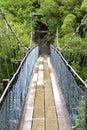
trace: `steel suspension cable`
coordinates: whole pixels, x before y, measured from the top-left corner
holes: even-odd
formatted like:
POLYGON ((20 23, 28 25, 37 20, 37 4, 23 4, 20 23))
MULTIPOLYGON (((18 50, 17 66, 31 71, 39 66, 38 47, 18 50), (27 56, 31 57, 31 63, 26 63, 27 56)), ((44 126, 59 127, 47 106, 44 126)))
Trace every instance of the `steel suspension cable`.
MULTIPOLYGON (((4 55, 4 58, 2 57, 0 58, 0 82, 2 82, 2 79, 3 79, 4 75, 6 75, 7 78, 9 78, 8 64, 7 64, 7 58, 5 54, 5 51, 4 51, 4 44, 2 44, 0 45, 0 48, 2 51, 1 51, 1 54, 3 56, 4 55), (3 65, 6 69, 3 71, 3 65), (6 73, 4 74, 4 73, 6 73), (4 62, 3 61, 4 61, 4 62), (3 63, 2 63, 3 62, 3 63), (5 64, 4 63, 5 63, 5 64)), ((1 32, 1 36, 0 36, 0 43, 2 41, 2 32, 1 32)), ((3 35, 5 30, 3 31, 3 35)))
MULTIPOLYGON (((4 46, 5 45, 1 45, 3 54, 4 54, 4 58, 6 69, 6 71, 7 75, 4 75, 8 78, 10 78, 8 67, 9 67, 7 61, 7 60, 4 49, 3 50, 4 46)), ((2 71, 3 71, 3 70, 2 69, 2 71)))
MULTIPOLYGON (((1 26, 0 27, 2 27, 4 28, 1 28, 0 37, 0 43, 1 41, 0 50, 1 54, 0 63, 0 81, 1 83, 3 78, 6 79, 8 78, 9 80, 11 77, 11 73, 13 76, 14 72, 14 69, 11 59, 13 56, 10 54, 12 54, 11 51, 11 45, 8 43, 10 43, 9 40, 10 42, 11 30, 9 33, 9 28, 6 27, 9 27, 5 25, 7 25, 5 21, 4 20, 2 15, 0 15, 1 17, 0 16, 1 20, 1 23, 0 21, 1 26)), ((13 35, 12 36, 13 38, 13 35)))
MULTIPOLYGON (((1 19, 5 21, 5 26, 6 24, 7 29, 5 29, 6 35, 8 39, 7 41, 11 40, 9 39, 10 37, 9 36, 11 36, 12 33, 12 38, 13 36, 18 44, 16 45, 19 46, 18 48, 19 48, 19 49, 14 48, 15 49, 11 49, 12 47, 13 46, 8 44, 10 43, 6 42, 3 46, 3 44, 2 42, 1 49, 3 55, 4 53, 4 61, 6 62, 1 62, 0 69, 0 76, 1 78, 0 79, 2 80, 4 76, 4 79, 6 75, 7 77, 5 78, 10 78, 10 74, 11 76, 10 71, 12 72, 13 71, 14 74, 14 67, 12 61, 12 57, 14 61, 14 57, 16 56, 17 58, 19 54, 20 56, 20 52, 19 51, 20 47, 21 47, 21 50, 23 47, 24 51, 29 49, 23 45, 23 44, 17 36, 16 34, 12 29, 6 17, 5 16, 5 15, 0 8, 0 11, 1 19), (6 53, 4 49, 5 49, 4 46, 5 45, 8 51, 9 59, 8 58, 5 53, 6 53), (6 71, 4 72, 8 74, 4 74, 3 68, 5 66, 4 70, 6 71), (10 35, 9 35, 8 34, 8 29, 10 31, 10 35), (9 63, 11 63, 10 66, 11 64, 11 68, 9 68, 9 63), (17 51, 18 50, 18 53, 17 51), (12 71, 11 70, 12 68, 12 71)), ((4 34, 4 32, 2 33, 1 31, 1 41, 2 39, 2 34, 4 34)), ((2 23, 1 28, 3 25, 2 23)), ((2 30, 3 32, 3 29, 2 30)), ((4 39, 3 40, 4 42, 4 39)), ((20 57, 21 59, 21 56, 20 57)))
POLYGON ((14 68, 11 60, 12 56, 11 53, 11 49, 7 41, 6 44, 8 51, 11 64, 11 67, 14 75, 14 68))
POLYGON ((0 9, 0 13, 5 21, 6 23, 13 35, 17 40, 21 47, 22 47, 27 50, 28 48, 24 46, 24 45, 17 36, 15 32, 14 32, 7 19, 5 16, 5 15, 2 11, 2 9, 0 9))
POLYGON ((87 16, 86 14, 81 21, 80 25, 76 28, 76 30, 72 35, 69 40, 64 46, 65 47, 59 48, 58 46, 58 50, 63 51, 68 47, 71 45, 71 41, 75 38, 76 34, 78 33, 80 28, 84 23, 84 21, 87 16))

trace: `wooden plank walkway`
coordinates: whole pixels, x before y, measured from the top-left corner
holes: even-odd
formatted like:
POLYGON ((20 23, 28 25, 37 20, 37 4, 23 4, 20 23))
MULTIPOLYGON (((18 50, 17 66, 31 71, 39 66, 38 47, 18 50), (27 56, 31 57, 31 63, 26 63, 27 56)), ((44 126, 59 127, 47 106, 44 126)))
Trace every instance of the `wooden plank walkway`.
POLYGON ((56 77, 54 71, 50 62, 50 60, 49 56, 45 55, 43 57, 43 55, 39 57, 36 64, 35 63, 35 68, 34 68, 31 80, 28 91, 22 116, 20 123, 19 130, 72 130, 71 126, 71 122, 69 118, 69 115, 67 111, 63 96, 60 88, 58 83, 56 81, 56 77))

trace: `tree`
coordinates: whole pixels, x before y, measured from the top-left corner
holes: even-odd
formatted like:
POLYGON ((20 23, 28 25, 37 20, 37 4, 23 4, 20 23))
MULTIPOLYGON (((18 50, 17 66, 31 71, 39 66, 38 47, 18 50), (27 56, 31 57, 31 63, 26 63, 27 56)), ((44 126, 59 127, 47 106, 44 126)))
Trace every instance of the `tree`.
POLYGON ((74 32, 74 28, 76 17, 76 16, 72 14, 68 14, 65 18, 62 26, 61 27, 63 34, 72 33, 74 32))
POLYGON ((81 7, 81 9, 87 12, 87 0, 83 0, 81 7))

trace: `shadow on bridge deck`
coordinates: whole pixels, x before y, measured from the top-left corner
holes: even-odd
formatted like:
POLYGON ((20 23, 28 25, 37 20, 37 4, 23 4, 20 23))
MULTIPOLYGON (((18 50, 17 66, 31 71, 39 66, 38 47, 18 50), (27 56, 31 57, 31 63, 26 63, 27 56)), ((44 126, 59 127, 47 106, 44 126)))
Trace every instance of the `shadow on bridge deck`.
POLYGON ((40 56, 38 59, 36 64, 35 65, 31 79, 31 80, 28 91, 22 116, 20 123, 19 130, 72 130, 71 126, 71 122, 66 107, 62 92, 56 79, 55 73, 52 66, 50 62, 50 58, 49 55, 48 55, 42 54, 44 55, 40 55, 40 56))

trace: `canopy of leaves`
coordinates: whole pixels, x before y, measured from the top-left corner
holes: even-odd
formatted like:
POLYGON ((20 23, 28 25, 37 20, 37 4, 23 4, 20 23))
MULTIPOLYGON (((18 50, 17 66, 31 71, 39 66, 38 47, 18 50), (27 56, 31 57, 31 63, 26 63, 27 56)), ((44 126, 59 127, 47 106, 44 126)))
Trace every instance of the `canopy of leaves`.
MULTIPOLYGON (((48 27, 48 33, 44 40, 45 42, 49 41, 52 43, 55 36, 56 28, 58 27, 59 44, 61 48, 62 47, 67 43, 74 32, 75 32, 76 28, 80 23, 82 18, 86 15, 87 9, 87 0, 13 0, 15 1, 9 0, 1 0, 0 3, 0 8, 2 9, 12 28, 16 34, 26 47, 28 47, 30 43, 30 34, 32 30, 34 30, 35 25, 37 25, 36 21, 39 19, 47 23, 48 27), (38 15, 34 17, 33 14, 35 13, 38 15), (32 21, 32 29, 31 26, 31 19, 32 21), (32 15, 32 20, 31 17, 31 13, 32 15)), ((86 50, 87 46, 86 40, 87 42, 87 34, 85 34, 85 38, 84 39, 78 34, 77 34, 72 41, 69 48, 66 49, 64 53, 67 58, 71 58, 73 60, 73 64, 76 69, 78 70, 79 67, 79 72, 85 80, 87 78, 86 74, 83 73, 83 67, 87 68, 85 67, 87 66, 86 62, 87 56, 86 50), (78 58, 78 60, 73 57, 78 56, 78 52, 82 58, 78 58), (74 65, 75 62, 77 66, 74 65), (84 58, 84 60, 81 59, 84 58), (82 61, 83 63, 83 64, 81 63, 82 61), (80 50, 81 48, 81 52, 80 50), (81 70, 80 68, 81 66, 81 70)), ((9 49, 13 49, 15 54, 15 50, 17 50, 17 54, 21 53, 19 54, 23 55, 23 51, 22 49, 18 51, 18 45, 17 41, 13 40, 14 39, 12 35, 8 30, 6 25, 1 16, 0 17, 0 39, 4 39, 0 41, 0 58, 3 59, 4 57, 2 49, 3 45, 5 49, 5 55, 8 60, 9 58, 9 53, 6 46, 7 46, 6 43, 8 43, 9 44, 11 48, 9 49)), ((12 61, 16 61, 19 59, 20 59, 18 55, 15 55, 12 59, 12 61)), ((86 26, 87 24, 87 18, 85 18, 84 22, 86 26)))
POLYGON ((85 0, 82 2, 81 9, 87 12, 87 0, 85 0))
POLYGON ((62 32, 66 34, 66 33, 70 33, 71 31, 71 34, 74 30, 74 28, 76 17, 76 16, 72 14, 68 14, 65 18, 63 23, 61 27, 62 31, 62 32))

